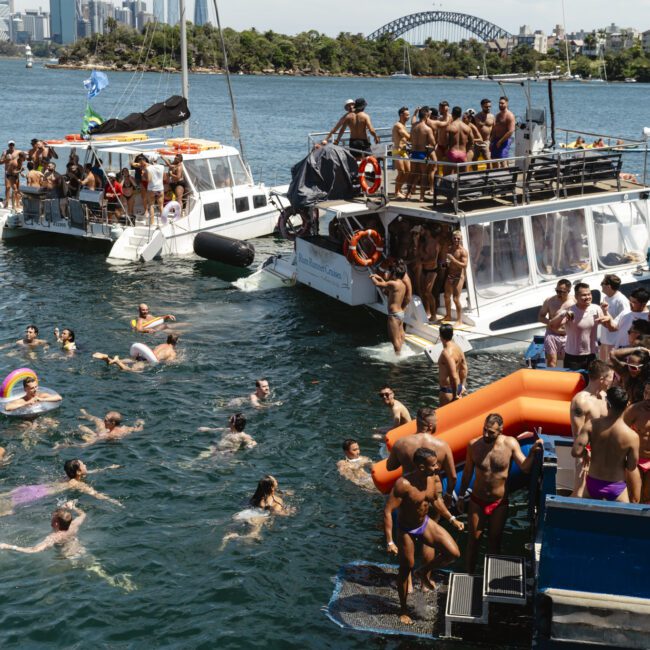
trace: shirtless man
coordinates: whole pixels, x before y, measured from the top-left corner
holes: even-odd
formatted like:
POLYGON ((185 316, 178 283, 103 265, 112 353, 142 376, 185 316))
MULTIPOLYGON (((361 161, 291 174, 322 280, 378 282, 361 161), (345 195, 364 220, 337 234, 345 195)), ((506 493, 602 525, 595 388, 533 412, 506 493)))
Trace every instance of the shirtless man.
POLYGON ((482 140, 475 142, 475 155, 474 160, 477 160, 482 155, 485 160, 490 160, 490 148, 489 144, 491 140, 491 134, 495 121, 494 115, 490 112, 491 108, 491 102, 488 98, 481 99, 481 111, 474 116, 474 122, 478 129, 482 140))
POLYGON ((183 156, 179 152, 169 164, 163 157, 162 159, 169 169, 169 185, 175 196, 176 200, 181 205, 181 216, 183 212, 184 205, 183 200, 186 190, 186 184, 184 175, 183 160, 183 156))
POLYGON ((639 436, 639 457, 637 469, 628 472, 627 479, 630 501, 634 503, 650 503, 650 379, 646 379, 643 392, 643 400, 629 407, 624 414, 624 422, 639 436))
POLYGON ((79 429, 84 433, 84 440, 87 446, 103 440, 117 440, 131 433, 142 431, 145 423, 143 419, 137 419, 134 426, 127 426, 122 424, 122 415, 116 411, 110 411, 102 418, 94 416, 82 408, 80 417, 93 423, 95 428, 94 430, 84 425, 79 425, 79 429))
POLYGON ((14 183, 14 179, 9 170, 9 166, 18 156, 18 151, 15 147, 15 141, 9 139, 7 149, 0 154, 0 164, 5 164, 5 207, 9 207, 12 196, 12 192, 14 183))
POLYGON ((91 496, 99 500, 107 501, 116 505, 123 506, 120 502, 96 490, 85 482, 85 478, 90 474, 118 468, 118 464, 90 471, 79 458, 64 462, 64 469, 67 479, 51 483, 21 486, 5 493, 0 494, 0 516, 12 515, 16 507, 33 503, 43 498, 72 490, 91 496))
POLYGON ((450 251, 447 255, 446 261, 448 270, 444 288, 444 295, 446 314, 442 320, 451 321, 451 302, 453 297, 456 313, 456 325, 462 325, 462 310, 460 298, 462 289, 464 285, 469 256, 468 251, 462 246, 462 235, 460 231, 455 231, 452 235, 452 243, 450 251))
POLYGON ((407 295, 407 289, 404 279, 406 272, 406 267, 403 261, 398 261, 391 273, 391 279, 386 281, 380 276, 376 274, 371 274, 370 278, 374 285, 387 291, 388 322, 387 323, 389 336, 393 345, 396 355, 399 355, 405 339, 404 323, 405 309, 405 299, 407 295))
POLYGON ((475 571, 479 541, 486 525, 488 529, 488 554, 500 554, 502 535, 508 512, 508 497, 506 489, 511 461, 515 462, 523 472, 529 473, 537 453, 543 450, 542 440, 537 440, 525 458, 516 438, 503 435, 503 419, 497 412, 487 415, 481 436, 471 440, 467 448, 466 461, 460 490, 458 506, 460 513, 466 508, 468 516, 467 572, 473 575, 475 571), (476 475, 473 489, 468 488, 475 471, 476 475))
MULTIPOLYGON (((445 131, 444 139, 442 143, 446 149, 446 157, 448 162, 457 164, 467 162, 467 151, 473 147, 473 139, 470 127, 462 122, 462 108, 459 106, 453 106, 451 116, 451 121, 448 125, 445 131)), ((446 167, 447 173, 456 173, 456 169, 452 167, 446 167)), ((466 168, 461 168, 461 171, 466 171, 466 168)))
POLYGON ((27 168, 28 170, 26 180, 27 178, 27 186, 32 187, 42 187, 44 184, 43 173, 35 168, 34 163, 30 161, 27 164, 27 168))
MULTIPOLYGON (((589 382, 585 388, 574 396, 570 404, 570 417, 573 439, 576 439, 586 422, 590 421, 595 418, 606 416, 608 412, 606 393, 612 385, 614 377, 614 371, 610 366, 599 360, 593 360, 589 366, 589 382)), ((582 497, 584 491, 588 462, 584 463, 582 457, 576 457, 574 488, 571 497, 582 497)))
POLYGON ((263 403, 267 402, 270 396, 270 391, 269 382, 265 379, 262 378, 255 381, 255 392, 250 394, 250 402, 253 407, 258 408, 264 405, 263 403))
POLYGON ((5 404, 5 411, 9 412, 41 402, 58 402, 62 400, 61 396, 57 394, 42 393, 38 389, 39 385, 37 379, 29 377, 22 382, 25 395, 22 397, 5 404))
MULTIPOLYGON (((147 323, 155 319, 151 314, 148 305, 142 302, 138 307, 138 316, 135 321, 135 329, 137 332, 150 333, 154 333, 165 327, 164 323, 153 328, 145 326, 147 323)), ((176 320, 175 316, 171 314, 158 317, 164 319, 165 322, 172 322, 176 320)))
POLYGON ((474 122, 475 111, 473 109, 469 109, 463 113, 462 122, 470 129, 472 137, 472 146, 468 145, 467 152, 467 161, 469 162, 473 161, 475 157, 478 157, 481 150, 480 146, 482 142, 480 131, 474 122))
POLYGON ((434 226, 426 224, 422 226, 422 234, 419 240, 418 252, 419 258, 419 271, 418 294, 421 298, 428 320, 435 320, 437 313, 437 301, 433 294, 433 286, 435 282, 438 268, 437 266, 440 247, 440 242, 438 238, 438 229, 434 226))
POLYGON ((380 139, 373 127, 370 117, 365 111, 367 104, 364 98, 356 98, 354 106, 354 110, 345 116, 343 122, 336 139, 335 144, 339 144, 345 130, 349 128, 350 134, 349 147, 352 151, 351 152, 355 158, 360 158, 366 155, 370 152, 370 144, 367 133, 373 136, 376 144, 379 144, 380 139))
POLYGON ((389 385, 385 385, 380 388, 379 395, 385 405, 391 410, 392 416, 392 423, 388 430, 402 425, 411 421, 411 417, 408 410, 404 404, 395 398, 393 389, 389 385))
POLYGON ((31 348, 34 348, 41 345, 47 346, 48 345, 46 340, 38 338, 39 330, 37 326, 33 325, 27 325, 25 332, 25 336, 21 339, 17 340, 16 343, 19 346, 27 346, 31 348))
POLYGON ((8 190, 6 194, 6 207, 12 207, 15 211, 21 208, 21 201, 22 195, 20 191, 20 177, 26 157, 26 153, 21 151, 15 156, 6 161, 5 166, 5 185, 8 190))
POLYGON ((370 491, 374 491, 374 485, 371 477, 365 468, 373 463, 371 459, 361 455, 360 447, 357 441, 353 439, 345 439, 342 444, 342 448, 345 455, 345 458, 337 462, 337 467, 341 476, 349 480, 359 487, 370 491))
MULTIPOLYGON (((443 471, 447 478, 447 487, 443 497, 443 503, 439 509, 440 514, 448 520, 451 516, 446 509, 452 505, 454 499, 454 494, 457 478, 457 474, 453 456, 450 446, 446 442, 435 437, 437 422, 435 409, 428 407, 423 407, 418 410, 416 417, 416 434, 405 436, 396 441, 387 460, 387 469, 392 472, 401 466, 404 474, 414 471, 413 455, 418 448, 425 448, 433 450, 437 455, 438 467, 443 471)), ((437 493, 442 494, 442 481, 437 477, 437 493)))
MULTIPOLYGON (((508 97, 502 96, 499 100, 499 111, 495 117, 493 127, 490 136, 490 155, 493 160, 501 160, 509 157, 512 140, 516 125, 515 115, 508 108, 508 97)), ((507 167, 508 163, 504 162, 493 162, 492 168, 507 167)))
POLYGON ((555 290, 555 295, 546 299, 538 312, 538 321, 546 325, 546 329, 544 339, 544 348, 547 368, 556 368, 558 360, 563 360, 565 351, 566 339, 566 326, 563 324, 556 328, 551 328, 550 321, 562 310, 566 310, 575 303, 574 297, 570 294, 571 284, 569 280, 565 279, 560 279, 557 283, 555 290))
POLYGON ((402 185, 409 180, 410 172, 410 167, 408 147, 407 146, 410 141, 410 135, 405 125, 411 117, 408 108, 404 106, 398 110, 398 121, 392 126, 392 154, 394 167, 397 171, 395 183, 395 194, 396 198, 402 199, 406 197, 402 192, 402 185))
POLYGON ((593 419, 585 423, 573 444, 572 455, 576 458, 583 458, 589 465, 584 497, 599 500, 629 502, 629 498, 626 480, 626 472, 636 471, 639 460, 639 435, 624 422, 623 415, 628 401, 626 392, 621 387, 611 387, 607 392, 607 401, 609 405, 609 414, 593 419), (587 445, 591 446, 591 455, 588 455, 587 445))
POLYGON ((9 550, 29 554, 38 553, 53 547, 58 546, 66 547, 76 540, 80 528, 86 518, 86 514, 72 501, 67 501, 62 508, 58 508, 52 513, 51 524, 53 531, 39 543, 33 546, 27 547, 23 547, 5 543, 0 543, 0 549, 5 550, 9 550), (74 512, 77 516, 73 519, 70 511, 74 512))
POLYGON ((437 144, 435 152, 437 160, 442 161, 446 160, 447 149, 446 130, 452 119, 449 113, 449 103, 444 99, 438 106, 439 113, 437 121, 437 129, 435 135, 435 137, 437 144))
MULTIPOLYGON (((93 358, 105 361, 107 365, 116 365, 120 370, 134 372, 141 372, 151 364, 146 360, 141 357, 135 358, 127 358, 121 359, 116 355, 112 357, 107 354, 99 352, 94 352, 93 358)), ((167 337, 166 342, 155 347, 151 350, 159 363, 175 361, 177 357, 176 347, 179 339, 179 335, 171 332, 167 337)))
MULTIPOLYGON (((251 449, 258 445, 253 437, 245 432, 247 420, 243 413, 237 413, 230 416, 226 432, 215 445, 211 446, 209 450, 200 454, 198 458, 207 458, 219 454, 227 454, 234 453, 240 449, 251 449)), ((222 428, 199 427, 198 431, 225 431, 222 428)))
POLYGON ((453 327, 449 324, 441 324, 439 328, 439 334, 443 349, 438 361, 439 371, 439 402, 441 406, 461 398, 466 391, 466 385, 468 373, 468 367, 464 353, 453 340, 453 327))
POLYGON ((349 98, 344 104, 345 114, 340 118, 336 124, 325 137, 321 142, 321 145, 326 145, 335 132, 337 132, 343 125, 345 119, 348 114, 354 110, 355 100, 349 98))
MULTIPOLYGON (((448 532, 428 517, 429 508, 440 500, 436 492, 435 475, 438 468, 436 452, 426 448, 418 448, 413 455, 414 470, 402 476, 396 482, 384 507, 384 526, 388 553, 399 555, 399 565, 397 587, 400 603, 400 622, 409 625, 414 623, 408 613, 407 599, 410 576, 415 564, 416 544, 422 542, 422 558, 424 563, 414 574, 422 580, 423 588, 436 589, 431 579, 431 572, 435 569, 450 564, 460 557, 460 552, 455 542, 448 532), (397 545, 393 540, 393 511, 399 508, 397 523, 397 545)), ((451 522, 459 531, 464 527, 455 517, 451 517, 451 522)))
POLYGON ((424 201, 426 191, 431 188, 436 167, 435 164, 426 164, 430 160, 435 162, 436 158, 434 151, 436 143, 433 130, 429 126, 427 122, 427 111, 423 108, 418 111, 419 121, 411 128, 411 149, 410 153, 411 163, 411 171, 406 199, 410 197, 419 183, 420 187, 420 200, 424 201))

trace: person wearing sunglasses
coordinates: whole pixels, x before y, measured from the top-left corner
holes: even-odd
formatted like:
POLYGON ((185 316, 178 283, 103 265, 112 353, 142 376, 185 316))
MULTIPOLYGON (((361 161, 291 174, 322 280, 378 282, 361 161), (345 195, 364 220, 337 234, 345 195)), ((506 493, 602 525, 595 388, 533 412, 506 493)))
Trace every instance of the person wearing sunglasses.
POLYGON ((392 412, 392 427, 394 428, 411 421, 411 417, 408 410, 403 403, 396 399, 393 389, 388 385, 384 385, 379 392, 379 396, 383 402, 392 412))
POLYGON ((644 386, 644 382, 650 368, 649 364, 650 360, 650 351, 641 346, 633 346, 610 351, 610 362, 618 376, 618 385, 622 386, 628 394, 630 403, 633 404, 643 400, 644 386))
POLYGON ((556 316, 560 311, 567 309, 575 303, 574 297, 570 294, 571 284, 569 280, 565 279, 560 279, 557 283, 554 295, 546 299, 539 311, 538 316, 538 321, 547 325, 544 340, 544 348, 547 367, 552 368, 557 366, 558 360, 563 360, 564 356, 566 340, 566 329, 564 325, 554 328, 550 326, 550 320, 556 316))
POLYGON ((615 329, 617 332, 615 347, 619 348, 628 346, 629 341, 628 334, 633 322, 638 319, 649 321, 650 312, 648 311, 647 304, 650 299, 650 292, 643 287, 639 286, 632 291, 629 296, 630 311, 622 313, 614 322, 615 329))
MULTIPOLYGON (((600 284, 603 295, 601 306, 613 319, 617 319, 620 315, 630 311, 630 304, 628 299, 619 289, 621 285, 621 280, 619 276, 612 274, 606 274, 600 284)), ((599 326, 598 337, 600 342, 599 351, 599 358, 603 361, 607 362, 611 351, 615 345, 617 337, 617 332, 613 332, 602 326, 599 326)))

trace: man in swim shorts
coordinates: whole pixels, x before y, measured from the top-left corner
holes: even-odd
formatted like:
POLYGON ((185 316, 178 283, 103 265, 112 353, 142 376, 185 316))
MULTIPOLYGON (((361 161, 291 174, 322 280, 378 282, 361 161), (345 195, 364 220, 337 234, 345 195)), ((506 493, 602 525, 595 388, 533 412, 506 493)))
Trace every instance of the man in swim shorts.
POLYGON ((457 474, 452 452, 448 443, 434 436, 437 426, 437 421, 435 409, 428 407, 423 407, 418 410, 416 417, 416 434, 405 436, 396 441, 387 460, 387 469, 392 472, 401 466, 404 473, 409 473, 415 470, 413 455, 417 449, 422 448, 430 449, 436 453, 438 467, 443 471, 447 478, 447 491, 442 495, 442 482, 436 474, 436 488, 438 495, 443 497, 442 501, 438 503, 439 509, 436 521, 440 515, 448 521, 451 516, 447 509, 454 502, 454 491, 457 479, 457 474))
POLYGON ((406 266, 402 260, 398 260, 391 272, 390 280, 385 280, 379 275, 371 273, 370 278, 374 285, 382 289, 386 289, 388 317, 387 321, 388 333, 394 348, 395 354, 399 355, 405 339, 404 321, 405 315, 405 309, 410 299, 404 279, 406 275, 406 266))
POLYGON ((451 310, 451 303, 453 298, 456 313, 456 325, 463 325, 462 317, 461 294, 465 281, 469 257, 467 249, 462 246, 462 236, 461 231, 457 230, 452 233, 452 244, 445 261, 447 268, 447 275, 444 287, 445 315, 443 320, 452 321, 451 310))
MULTIPOLYGON (((435 475, 438 466, 436 452, 427 448, 418 448, 413 455, 414 470, 402 476, 396 482, 384 507, 384 526, 388 552, 398 556, 399 564, 397 587, 400 604, 400 621, 408 626, 414 623, 407 610, 407 597, 410 576, 415 564, 416 545, 421 544, 423 565, 413 574, 422 581, 423 588, 436 589, 431 579, 431 571, 450 564, 460 557, 460 552, 454 540, 448 532, 428 517, 429 510, 439 498, 436 492, 435 475), (393 513, 398 507, 396 544, 393 540, 393 513)), ((452 516, 451 521, 460 531, 464 527, 452 516)))
POLYGON ((62 400, 62 396, 39 392, 38 388, 39 386, 38 381, 32 377, 28 377, 22 382, 25 393, 23 397, 19 398, 8 403, 4 407, 6 412, 11 412, 21 408, 41 402, 58 402, 62 400))
MULTIPOLYGON (((153 333, 165 327, 164 324, 154 328, 146 328, 145 324, 153 319, 147 304, 141 303, 138 307, 138 315, 135 326, 136 332, 153 333)), ((176 320, 175 315, 169 314, 161 317, 165 322, 170 321, 172 322, 176 320)))
POLYGON ((406 197, 402 192, 402 185, 408 181, 410 173, 410 167, 408 147, 410 140, 410 135, 405 125, 410 118, 409 108, 402 106, 398 112, 398 121, 392 126, 392 147, 393 165, 397 173, 395 181, 395 198, 402 199, 406 197))
POLYGON ((32 324, 27 326, 25 332, 25 336, 17 341, 16 340, 16 344, 20 346, 28 346, 32 348, 41 345, 47 346, 47 341, 43 339, 39 339, 38 336, 39 331, 38 327, 32 324))
POLYGON ((374 130, 370 117, 365 111, 368 102, 363 98, 356 98, 353 111, 349 112, 343 119, 343 123, 335 140, 335 144, 339 144, 345 130, 349 128, 350 134, 349 147, 353 156, 359 159, 369 154, 371 148, 368 134, 372 135, 376 144, 379 144, 380 138, 374 130))
MULTIPOLYGON (((150 365, 148 360, 140 356, 136 358, 127 358, 121 359, 116 355, 112 357, 107 354, 99 352, 94 352, 93 358, 105 361, 107 365, 116 365, 120 370, 134 372, 141 372, 150 365)), ((179 338, 179 334, 170 333, 167 337, 166 343, 157 346, 151 351, 159 363, 174 361, 177 357, 176 346, 179 338)))
POLYGON ((650 503, 650 379, 645 380, 643 395, 643 400, 629 407, 624 414, 624 422, 639 436, 639 458, 636 471, 628 472, 627 478, 630 501, 636 503, 650 503))
POLYGON ((495 115, 494 124, 490 134, 490 152, 491 158, 495 160, 492 166, 494 168, 503 167, 507 167, 507 162, 498 162, 498 161, 509 157, 512 140, 516 125, 515 115, 508 108, 508 97, 502 96, 499 100, 499 112, 495 115))
POLYGON ((255 392, 251 393, 249 397, 251 405, 256 408, 263 406, 263 403, 267 402, 270 396, 270 388, 268 380, 264 378, 255 379, 255 392))
POLYGON ((94 424, 95 429, 93 430, 83 424, 78 427, 85 434, 84 439, 86 446, 104 440, 114 440, 119 439, 131 433, 142 431, 145 423, 143 419, 137 419, 134 426, 126 426, 122 424, 122 415, 116 411, 110 411, 102 418, 91 415, 84 408, 80 409, 81 418, 88 420, 94 424))
POLYGON ((639 460, 639 435, 624 422, 623 415, 629 399, 625 390, 619 387, 612 387, 607 392, 607 401, 609 405, 609 415, 593 419, 585 423, 573 445, 572 454, 575 458, 582 457, 589 466, 584 494, 584 498, 612 501, 629 502, 629 497, 625 473, 636 471, 639 460), (591 449, 590 456, 587 448, 589 444, 591 449))
POLYGON ((502 535, 508 512, 508 498, 506 488, 511 462, 515 462, 523 472, 529 473, 537 453, 541 453, 543 445, 541 440, 537 440, 526 458, 516 438, 503 435, 503 418, 497 412, 488 415, 485 421, 482 435, 470 441, 466 454, 466 462, 460 489, 458 508, 461 512, 466 509, 468 517, 468 539, 466 551, 467 572, 471 574, 475 573, 479 541, 486 526, 488 527, 488 554, 500 554, 502 535), (476 475, 473 489, 468 488, 475 471, 476 475))
POLYGON ((371 459, 362 455, 358 441, 351 439, 347 439, 342 442, 342 447, 345 457, 337 462, 337 467, 341 476, 349 480, 356 485, 364 489, 374 491, 374 485, 370 474, 366 471, 366 467, 372 464, 371 459))
POLYGON ((438 361, 439 371, 439 401, 441 406, 461 398, 466 391, 468 371, 468 365, 464 354, 460 347, 453 340, 454 329, 450 324, 442 323, 439 329, 439 334, 443 349, 438 361))
POLYGON ((436 160, 434 151, 436 143, 433 130, 428 124, 428 118, 429 112, 428 107, 422 107, 418 112, 418 122, 411 128, 411 149, 410 154, 411 162, 410 166, 411 170, 406 198, 410 198, 419 183, 420 187, 420 201, 424 201, 426 191, 431 189, 436 166, 427 162, 436 160))
POLYGON ((0 550, 9 550, 29 554, 38 553, 53 547, 54 546, 63 546, 64 548, 76 540, 80 528, 86 518, 86 514, 72 501, 67 501, 62 508, 58 508, 52 513, 51 524, 53 531, 39 543, 33 546, 27 547, 23 547, 5 543, 0 543, 0 550), (74 520, 70 511, 74 512, 77 516, 74 520))
POLYGON ((551 327, 550 322, 561 310, 566 310, 575 303, 574 297, 570 294, 571 284, 569 280, 565 279, 560 279, 557 283, 555 290, 555 295, 546 299, 538 312, 538 321, 547 325, 544 338, 544 347, 546 363, 547 367, 552 368, 556 367, 558 360, 563 360, 565 351, 566 339, 566 329, 565 325, 561 325, 555 328, 551 327))
POLYGON ((396 399, 393 389, 389 385, 385 384, 380 388, 379 395, 387 407, 391 410, 392 418, 391 429, 411 421, 411 417, 407 408, 402 402, 396 399))

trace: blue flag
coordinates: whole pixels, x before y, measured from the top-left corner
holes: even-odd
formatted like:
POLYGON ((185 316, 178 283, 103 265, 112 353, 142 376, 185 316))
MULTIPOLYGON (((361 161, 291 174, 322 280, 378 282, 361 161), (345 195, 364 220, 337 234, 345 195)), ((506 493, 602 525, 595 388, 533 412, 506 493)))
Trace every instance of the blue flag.
POLYGON ((109 85, 108 79, 105 73, 93 70, 89 79, 85 80, 83 83, 87 91, 87 95, 88 99, 91 99, 98 95, 101 91, 103 89, 109 85))

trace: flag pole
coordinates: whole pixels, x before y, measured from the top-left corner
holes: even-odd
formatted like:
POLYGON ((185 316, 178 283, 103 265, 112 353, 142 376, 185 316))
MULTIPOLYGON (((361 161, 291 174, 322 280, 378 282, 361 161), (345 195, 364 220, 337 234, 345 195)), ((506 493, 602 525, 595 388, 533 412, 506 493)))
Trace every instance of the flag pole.
MULTIPOLYGON (((181 68, 182 95, 189 103, 189 88, 188 71, 187 48, 186 8, 185 5, 185 0, 177 0, 179 5, 180 22, 181 68)), ((189 138, 190 134, 190 127, 189 120, 186 120, 183 125, 183 134, 185 138, 189 138)))

